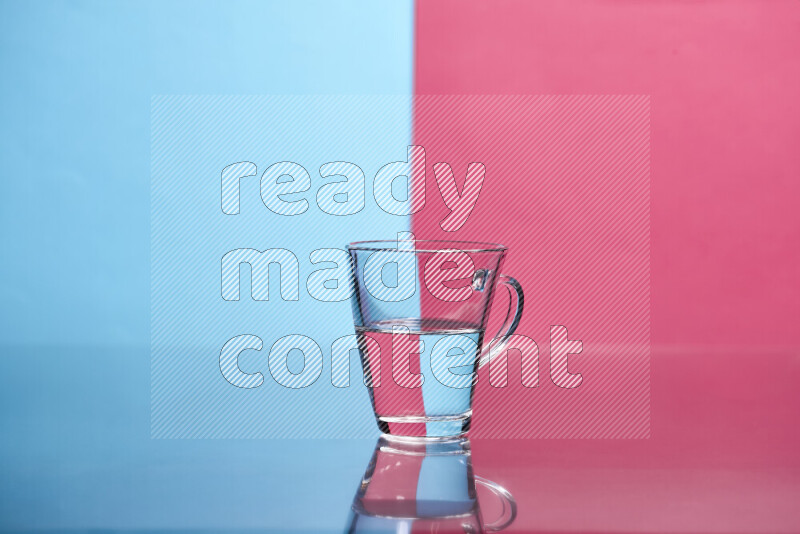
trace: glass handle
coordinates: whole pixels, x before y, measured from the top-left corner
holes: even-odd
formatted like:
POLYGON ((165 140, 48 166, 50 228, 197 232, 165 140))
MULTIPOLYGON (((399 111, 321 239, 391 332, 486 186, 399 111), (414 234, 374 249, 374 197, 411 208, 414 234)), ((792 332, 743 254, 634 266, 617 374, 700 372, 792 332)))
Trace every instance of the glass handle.
POLYGON ((517 280, 509 276, 504 275, 500 275, 498 283, 506 287, 510 297, 509 304, 504 322, 498 333, 491 341, 487 347, 482 351, 478 367, 480 368, 490 361, 491 358, 504 350, 508 339, 515 331, 518 326, 522 316, 524 304, 524 295, 522 287, 517 280))
POLYGON ((500 517, 491 523, 484 525, 485 531, 499 531, 504 529, 511 525, 516 518, 517 512, 517 506, 513 497, 509 491, 497 484, 482 477, 475 475, 475 482, 480 484, 487 488, 493 494, 500 499, 503 509, 500 517))

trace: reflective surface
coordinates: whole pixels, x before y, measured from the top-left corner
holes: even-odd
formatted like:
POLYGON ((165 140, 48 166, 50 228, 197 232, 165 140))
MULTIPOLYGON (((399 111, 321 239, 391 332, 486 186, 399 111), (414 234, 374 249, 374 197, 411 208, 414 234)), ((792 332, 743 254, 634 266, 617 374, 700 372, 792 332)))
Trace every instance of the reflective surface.
POLYGON ((362 479, 352 505, 347 531, 351 533, 402 533, 406 532, 469 533, 503 530, 512 524, 516 517, 516 503, 509 492, 497 484, 475 475, 472 468, 470 443, 467 438, 436 442, 400 439, 383 436, 377 442, 373 456, 362 479), (476 490, 476 483, 489 489, 499 503, 501 514, 497 519, 488 521, 482 516, 476 490))
MULTIPOLYGON (((259 531, 344 532, 357 488, 374 453, 375 440, 150 440, 149 435, 149 350, 4 349, 0 361, 0 516, 3 530, 164 532, 230 532, 259 531)), ((518 518, 505 532, 638 532, 685 533, 798 532, 800 525, 800 435, 797 424, 800 357, 793 349, 699 350, 655 347, 652 362, 652 437, 648 440, 471 440, 472 471, 510 490, 518 504, 518 518)), ((500 516, 497 500, 477 489, 481 515, 490 521, 500 516)))

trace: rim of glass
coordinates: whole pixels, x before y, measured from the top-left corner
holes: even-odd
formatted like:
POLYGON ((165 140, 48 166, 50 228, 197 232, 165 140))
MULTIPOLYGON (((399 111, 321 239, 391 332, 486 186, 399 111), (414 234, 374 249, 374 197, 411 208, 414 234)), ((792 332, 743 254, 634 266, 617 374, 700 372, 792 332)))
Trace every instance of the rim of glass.
POLYGON ((436 240, 420 239, 416 240, 404 239, 399 240, 373 240, 359 241, 350 243, 346 246, 347 250, 374 251, 395 250, 398 243, 415 243, 414 250, 397 249, 398 252, 433 253, 448 249, 454 249, 469 253, 494 252, 502 252, 507 250, 506 246, 497 243, 457 240, 436 240), (436 243, 446 245, 438 248, 418 248, 416 245, 421 243, 436 243), (392 247, 380 245, 393 245, 392 247))

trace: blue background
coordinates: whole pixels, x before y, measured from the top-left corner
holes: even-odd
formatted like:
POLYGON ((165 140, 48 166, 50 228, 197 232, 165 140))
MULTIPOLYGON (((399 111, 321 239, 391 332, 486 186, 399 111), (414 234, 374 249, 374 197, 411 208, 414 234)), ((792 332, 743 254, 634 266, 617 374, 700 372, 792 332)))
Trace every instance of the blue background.
POLYGON ((0 398, 0 526, 4 529, 235 529, 292 526, 316 531, 341 530, 354 492, 374 445, 373 441, 150 440, 149 416, 150 101, 153 94, 407 94, 411 92, 412 2, 45 2, 0 3, 0 145, 4 172, 0 235, 2 240, 0 398))
MULTIPOLYGON (((326 302, 314 298, 308 288, 310 274, 333 266, 327 263, 311 264, 312 250, 337 249, 346 261, 345 245, 352 241, 391 239, 409 228, 410 219, 383 212, 374 197, 373 176, 388 162, 405 158, 410 137, 410 97, 397 95, 181 97, 154 98, 152 119, 151 258, 152 437, 162 438, 210 437, 219 438, 303 438, 378 437, 357 350, 348 351, 350 387, 335 387, 332 383, 334 368, 341 368, 340 357, 333 361, 332 342, 349 335, 355 348, 353 320, 349 298, 326 302), (322 211, 328 195, 316 196, 324 184, 342 177, 321 178, 318 168, 330 161, 352 162, 362 170, 364 206, 358 213, 337 216, 322 211), (310 190, 282 195, 283 201, 306 207, 305 212, 283 216, 266 207, 258 184, 274 162, 294 162, 307 173, 310 190), (243 334, 260 339, 261 348, 238 354, 237 367, 252 376, 261 373, 264 383, 255 388, 238 388, 223 379, 221 349, 229 341, 243 334), (220 177, 223 167, 246 160, 258 166, 255 175, 238 179, 240 213, 226 214, 221 210, 220 177), (284 264, 260 269, 246 263, 221 271, 222 257, 234 251, 284 250, 284 264), (289 352, 288 367, 310 382, 305 388, 289 389, 277 381, 291 378, 279 362, 289 348, 278 341, 290 335, 303 337, 305 355, 299 349, 289 352), (223 300, 221 279, 226 287, 239 287, 239 300, 223 300)), ((354 192, 346 206, 354 205, 358 197, 354 192)))

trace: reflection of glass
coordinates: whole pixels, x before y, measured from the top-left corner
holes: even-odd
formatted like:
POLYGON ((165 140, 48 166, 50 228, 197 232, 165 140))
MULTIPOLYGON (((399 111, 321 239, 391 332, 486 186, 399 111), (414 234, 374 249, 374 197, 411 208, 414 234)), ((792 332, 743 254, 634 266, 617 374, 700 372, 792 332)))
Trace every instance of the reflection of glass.
POLYGON ((523 292, 516 280, 499 274, 506 250, 501 244, 452 241, 399 240, 352 243, 348 247, 353 263, 354 286, 353 311, 361 358, 377 422, 382 433, 397 436, 428 438, 450 438, 464 435, 470 429, 474 380, 473 373, 493 355, 502 350, 504 343, 517 327, 523 310, 523 292), (496 284, 501 284, 508 289, 511 299, 504 326, 489 349, 483 347, 487 317, 496 284))
POLYGON ((510 493, 499 485, 474 475, 472 471, 470 445, 469 439, 453 439, 426 443, 394 439, 383 435, 378 441, 373 455, 354 499, 346 533, 391 533, 399 534, 430 533, 474 533, 502 530, 511 524, 516 516, 516 504, 510 493), (476 494, 476 483, 488 488, 502 503, 502 516, 489 524, 484 524, 476 494))

